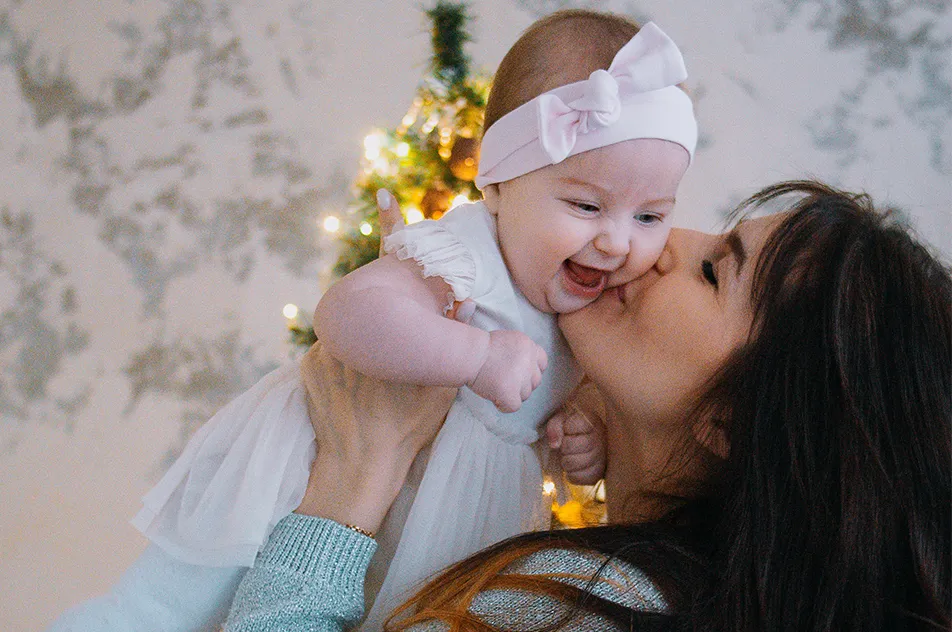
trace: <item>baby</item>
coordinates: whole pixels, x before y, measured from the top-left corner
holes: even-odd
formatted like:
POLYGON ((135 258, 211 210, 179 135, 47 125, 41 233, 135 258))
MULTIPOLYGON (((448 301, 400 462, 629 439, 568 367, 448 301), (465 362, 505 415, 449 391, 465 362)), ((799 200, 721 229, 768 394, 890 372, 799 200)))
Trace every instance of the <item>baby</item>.
MULTIPOLYGON (((384 240, 386 256, 351 273, 327 291, 315 312, 315 330, 326 349, 350 368, 379 379, 461 388, 444 424, 427 453, 420 455, 377 537, 380 545, 367 576, 368 599, 376 599, 362 629, 376 631, 413 585, 448 564, 517 533, 549 526, 549 509, 542 493, 539 429, 564 403, 582 377, 556 325, 556 314, 577 310, 597 299, 623 264, 627 275, 644 273, 657 261, 667 239, 677 188, 694 152, 697 130, 690 99, 678 86, 687 76, 676 45, 653 23, 640 28, 621 16, 585 11, 561 11, 536 23, 519 39, 500 64, 488 102, 477 184, 485 200, 456 208, 438 221, 424 221, 404 228, 384 240), (460 306, 476 305, 468 324, 446 316, 460 306)), ((276 522, 295 508, 303 495, 315 446, 296 364, 274 372, 222 410, 198 432, 160 483, 148 494, 134 522, 160 549, 192 566, 233 567, 237 578, 252 561, 276 522)), ((209 573, 222 588, 206 588, 208 601, 233 590, 233 577, 209 573)))
POLYGON ((627 33, 606 70, 587 52, 630 23, 613 16, 554 16, 529 30, 502 61, 491 93, 477 181, 485 200, 455 209, 440 220, 410 225, 385 240, 386 256, 348 275, 326 293, 315 312, 315 330, 328 352, 361 373, 382 379, 462 388, 434 444, 414 498, 399 499, 388 520, 409 504, 406 520, 396 519, 403 532, 387 534, 398 545, 367 623, 374 630, 408 587, 457 558, 517 533, 547 525, 547 509, 541 501, 541 468, 532 449, 540 426, 565 400, 580 378, 552 315, 580 309, 600 296, 612 272, 626 264, 626 274, 642 274, 656 262, 666 242, 677 189, 695 146, 696 130, 690 99, 675 85, 686 78, 678 48, 651 23, 633 37, 627 33), (477 305, 470 326, 445 318, 442 314, 468 298, 477 305), (462 528, 449 528, 447 515, 462 528), (580 74, 584 80, 562 85, 580 74))

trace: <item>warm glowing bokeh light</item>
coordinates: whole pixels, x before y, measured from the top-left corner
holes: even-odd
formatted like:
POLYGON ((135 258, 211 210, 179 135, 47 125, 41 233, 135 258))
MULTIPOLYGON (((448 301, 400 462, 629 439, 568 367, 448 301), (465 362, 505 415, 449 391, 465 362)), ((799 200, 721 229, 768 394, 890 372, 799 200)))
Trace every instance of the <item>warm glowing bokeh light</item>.
POLYGON ((364 141, 365 155, 366 159, 372 161, 376 160, 380 155, 380 151, 383 139, 379 133, 372 133, 365 137, 364 141))
POLYGON ((297 306, 293 304, 289 303, 284 306, 282 311, 285 318, 291 320, 296 318, 298 314, 299 310, 297 306))
POLYGON ((405 212, 407 224, 413 224, 423 220, 424 219, 424 215, 421 210, 415 207, 408 207, 405 212))
POLYGON ((335 216, 329 216, 324 219, 323 224, 323 228, 328 232, 332 233, 337 232, 340 228, 340 220, 335 216))

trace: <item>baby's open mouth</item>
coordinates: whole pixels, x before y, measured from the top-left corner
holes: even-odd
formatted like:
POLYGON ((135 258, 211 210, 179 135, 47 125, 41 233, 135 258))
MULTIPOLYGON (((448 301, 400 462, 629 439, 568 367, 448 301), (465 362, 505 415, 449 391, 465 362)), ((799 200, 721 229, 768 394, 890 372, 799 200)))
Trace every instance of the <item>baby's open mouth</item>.
POLYGON ((565 260, 565 266, 567 275, 571 281, 586 288, 601 290, 605 283, 608 275, 605 271, 580 265, 570 260, 565 260))

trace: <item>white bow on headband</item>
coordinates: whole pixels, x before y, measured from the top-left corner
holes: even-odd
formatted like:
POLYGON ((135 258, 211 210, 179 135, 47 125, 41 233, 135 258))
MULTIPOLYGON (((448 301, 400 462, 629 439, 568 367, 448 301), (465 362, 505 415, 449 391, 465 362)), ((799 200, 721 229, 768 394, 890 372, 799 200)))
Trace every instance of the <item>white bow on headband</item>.
POLYGON ((626 140, 640 138, 658 138, 682 145, 693 158, 697 137, 697 128, 690 99, 677 85, 688 77, 681 54, 674 42, 653 23, 648 23, 618 52, 608 70, 595 70, 587 79, 546 92, 502 117, 487 130, 482 141, 478 187, 511 179, 547 165, 559 163, 568 156, 626 140))

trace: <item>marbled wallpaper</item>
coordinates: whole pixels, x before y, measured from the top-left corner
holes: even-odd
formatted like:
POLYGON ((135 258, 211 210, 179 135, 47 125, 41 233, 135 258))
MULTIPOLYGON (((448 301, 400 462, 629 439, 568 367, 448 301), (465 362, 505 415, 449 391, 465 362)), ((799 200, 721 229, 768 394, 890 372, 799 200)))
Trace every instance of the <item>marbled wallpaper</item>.
MULTIPOLYGON (((362 138, 373 126, 394 127, 406 111, 430 54, 427 25, 418 5, 390 0, 275 0, 271 2, 188 0, 0 0, 0 294, 0 584, 0 629, 38 631, 68 605, 105 590, 146 544, 128 522, 143 495, 203 419, 291 354, 280 308, 291 301, 310 311, 330 279, 336 240, 320 228, 326 214, 344 215, 358 167, 362 138)), ((595 6, 658 22, 682 47, 703 133, 697 159, 679 193, 678 224, 716 228, 727 208, 764 184, 784 178, 818 176, 901 208, 922 238, 952 257, 952 10, 949 0, 647 0, 584 2, 534 0, 471 0, 474 63, 490 71, 533 18, 566 6, 595 6)))

